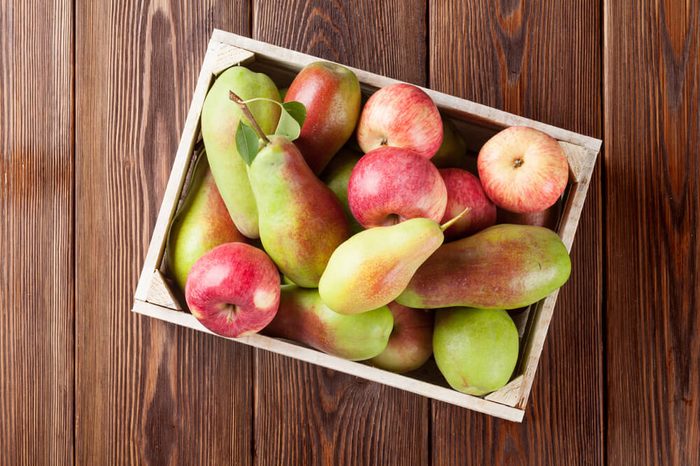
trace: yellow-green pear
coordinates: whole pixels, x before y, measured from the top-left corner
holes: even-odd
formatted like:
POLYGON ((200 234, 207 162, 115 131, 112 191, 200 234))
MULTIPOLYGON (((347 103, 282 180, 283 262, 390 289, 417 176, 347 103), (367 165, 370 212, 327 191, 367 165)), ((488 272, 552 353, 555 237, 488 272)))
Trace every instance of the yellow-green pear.
POLYGON ((264 330, 265 334, 289 339, 301 342, 323 352, 351 360, 365 360, 376 356, 383 352, 387 346, 394 322, 390 309, 384 306, 359 315, 342 315, 331 310, 322 303, 317 289, 307 289, 286 285, 282 287, 279 309, 274 319, 264 330))
POLYGON ((207 157, 203 154, 197 162, 188 191, 171 227, 168 242, 168 262, 170 272, 179 286, 184 291, 187 277, 191 268, 196 261, 208 251, 221 244, 233 242, 245 242, 246 238, 237 230, 231 219, 217 188, 207 162, 207 157))
POLYGON ((373 228, 357 233, 339 246, 332 254, 319 283, 319 292, 322 300, 330 309, 343 314, 356 314, 368 311, 390 303, 403 291, 418 268, 442 243, 444 239, 443 230, 439 224, 432 220, 424 218, 414 218, 392 226, 373 228))
POLYGON ((517 328, 508 313, 503 310, 487 310, 461 307, 436 311, 435 329, 433 335, 433 350, 436 363, 441 372, 452 388, 471 395, 482 396, 500 388, 509 381, 517 362, 519 350, 519 338, 517 328))
MULTIPOLYGON (((280 102, 279 91, 272 80, 265 74, 253 72, 242 66, 235 66, 223 72, 215 81, 208 93, 202 109, 201 122, 201 129, 211 168, 215 181, 232 219, 241 233, 250 238, 259 237, 258 222, 258 213, 254 196, 249 183, 246 165, 237 150, 235 137, 242 114, 240 107, 228 98, 231 90, 243 99, 264 98, 280 102)), ((269 101, 255 101, 248 104, 249 109, 265 134, 271 134, 275 131, 281 111, 279 105, 269 101)), ((244 121, 248 124, 248 119, 244 117, 244 121)))

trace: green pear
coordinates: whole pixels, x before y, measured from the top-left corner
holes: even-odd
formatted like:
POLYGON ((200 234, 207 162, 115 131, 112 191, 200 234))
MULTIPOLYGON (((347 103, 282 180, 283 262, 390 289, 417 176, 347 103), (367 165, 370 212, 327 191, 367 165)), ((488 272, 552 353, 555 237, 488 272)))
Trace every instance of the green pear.
POLYGON ((419 268, 402 294, 397 298, 397 302, 406 306, 425 309, 464 306, 486 309, 514 309, 527 306, 542 299, 560 287, 568 280, 571 269, 571 262, 566 248, 557 234, 546 228, 536 226, 499 224, 466 238, 443 245, 419 268))
POLYGON ((283 286, 278 311, 273 321, 265 328, 264 333, 269 335, 298 341, 323 352, 351 360, 365 360, 377 356, 386 348, 393 326, 393 317, 386 305, 360 315, 349 316, 336 313, 322 303, 317 289, 306 289, 293 286, 283 286))
POLYGON ((363 155, 344 147, 330 162, 323 174, 323 180, 329 188, 333 191, 340 201, 348 219, 352 233, 360 232, 363 228, 355 219, 350 210, 348 200, 348 187, 350 176, 354 167, 363 155))
POLYGON ((303 287, 317 287, 321 276, 332 253, 349 235, 348 223, 340 203, 331 190, 315 176, 294 143, 282 136, 269 136, 269 143, 261 149, 249 167, 249 177, 259 210, 259 228, 261 241, 266 251, 284 274, 296 284, 303 287))
POLYGON ((467 148, 464 140, 451 121, 443 118, 443 138, 442 143, 436 154, 430 160, 439 168, 460 168, 467 169, 468 165, 467 148))
POLYGON ((444 239, 443 231, 438 223, 426 218, 414 218, 392 226, 373 228, 357 233, 338 247, 332 255, 319 283, 319 292, 325 304, 336 312, 347 314, 356 314, 368 311, 390 303, 402 292, 417 269, 442 243, 444 239))
POLYGON ((219 193, 208 165, 206 156, 202 155, 198 161, 192 176, 192 180, 184 201, 177 214, 170 228, 168 243, 168 260, 169 268, 179 286, 183 291, 191 266, 204 254, 220 244, 232 242, 245 242, 246 238, 237 230, 229 215, 223 200, 219 193))
POLYGON ((477 396, 482 396, 500 388, 508 382, 517 363, 519 351, 518 331, 510 316, 503 310, 487 310, 459 307, 436 312, 435 327, 433 337, 433 352, 438 368, 452 388, 461 392, 477 396))
MULTIPOLYGON (((255 73, 241 66, 235 66, 224 71, 215 81, 208 93, 202 109, 201 122, 201 130, 214 178, 232 219, 240 231, 249 238, 258 238, 258 213, 253 193, 250 186, 245 163, 239 155, 236 147, 235 136, 242 113, 240 107, 229 99, 229 91, 233 91, 243 99, 264 98, 280 101, 279 91, 271 79, 263 73, 255 73)), ((265 101, 254 101, 247 106, 266 135, 274 132, 280 116, 280 108, 276 103, 265 101)))

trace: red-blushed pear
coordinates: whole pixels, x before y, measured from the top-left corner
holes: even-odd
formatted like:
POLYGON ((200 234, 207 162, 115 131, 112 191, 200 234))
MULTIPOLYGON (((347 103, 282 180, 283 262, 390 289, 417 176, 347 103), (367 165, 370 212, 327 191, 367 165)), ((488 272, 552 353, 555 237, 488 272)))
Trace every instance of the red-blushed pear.
POLYGON ((471 209, 444 232, 447 241, 468 236, 484 229, 496 223, 497 213, 496 207, 486 195, 478 178, 465 170, 455 168, 439 169, 447 190, 447 204, 442 221, 443 223, 458 215, 466 208, 471 209))
POLYGON ((330 160, 347 141, 353 133, 359 117, 361 101, 361 92, 358 79, 352 71, 340 65, 328 62, 314 62, 302 69, 291 84, 284 98, 285 102, 296 101, 301 102, 306 107, 306 117, 299 138, 294 141, 311 169, 317 174, 321 173, 330 160))
POLYGON ((360 224, 367 228, 392 225, 411 218, 428 218, 438 222, 443 218, 447 201, 447 190, 438 169, 427 159, 410 150, 393 147, 380 147, 365 154, 355 166, 351 174, 348 187, 348 201, 351 212, 360 224))
POLYGON ((394 326, 386 350, 369 361, 376 367, 399 373, 409 372, 418 369, 429 359, 432 353, 433 324, 434 318, 433 312, 405 307, 392 301, 388 306, 394 318, 394 326))
POLYGON ((232 242, 246 242, 246 238, 237 230, 221 197, 209 168, 206 156, 202 155, 198 161, 185 199, 176 216, 170 229, 168 241, 168 266, 179 287, 184 291, 189 270, 198 259, 207 252, 220 244, 232 242))
POLYGON ((564 152, 556 140, 543 132, 527 127, 510 127, 498 133, 486 142, 479 153, 477 162, 479 177, 486 193, 497 206, 515 213, 541 212, 553 205, 563 193, 568 182, 569 168, 564 152))
POLYGON ((448 228, 449 224, 441 226, 435 221, 424 218, 415 218, 390 226, 371 228, 357 233, 339 246, 331 256, 321 278, 318 286, 320 297, 327 306, 336 312, 344 314, 359 314, 385 305, 396 299, 406 287, 419 266, 435 252, 444 240, 443 229, 448 228))
POLYGON ((296 284, 303 287, 317 287, 320 278, 332 253, 350 234, 348 221, 340 203, 332 191, 315 176, 294 143, 282 136, 269 136, 270 143, 263 148, 249 167, 249 178, 259 210, 259 231, 263 246, 280 270, 296 284))
POLYGON ((422 90, 414 85, 403 83, 398 83, 379 89, 370 97, 363 108, 357 130, 357 137, 360 147, 365 153, 382 146, 400 147, 413 150, 425 158, 430 158, 437 152, 441 145, 443 137, 443 131, 442 122, 439 111, 429 96, 422 90))
POLYGON ((386 305, 359 315, 342 315, 331 310, 322 302, 317 289, 305 289, 290 285, 282 288, 279 310, 275 318, 263 331, 267 335, 295 340, 323 352, 351 360, 365 360, 376 356, 386 348, 393 324, 392 315, 386 305))
POLYGON ((259 249, 244 243, 226 243, 213 249, 200 258, 193 266, 188 277, 185 292, 186 300, 192 315, 209 330, 219 335, 232 338, 258 332, 272 320, 277 312, 280 298, 280 279, 279 272, 267 255, 259 249))
POLYGON ((313 288, 317 286, 331 254, 350 234, 348 221, 340 203, 333 192, 317 178, 292 140, 298 136, 301 122, 284 111, 282 120, 284 128, 278 127, 275 135, 266 136, 253 117, 245 102, 233 92, 228 97, 237 104, 253 125, 253 129, 240 124, 235 137, 246 162, 249 180, 259 212, 259 235, 264 249, 285 276, 299 286, 313 288))
POLYGON ((557 234, 548 229, 534 226, 499 224, 468 237, 444 244, 420 266, 396 301, 403 305, 416 308, 429 309, 463 306, 485 309, 515 309, 532 304, 542 299, 560 287, 568 280, 571 269, 571 262, 566 248, 557 234))

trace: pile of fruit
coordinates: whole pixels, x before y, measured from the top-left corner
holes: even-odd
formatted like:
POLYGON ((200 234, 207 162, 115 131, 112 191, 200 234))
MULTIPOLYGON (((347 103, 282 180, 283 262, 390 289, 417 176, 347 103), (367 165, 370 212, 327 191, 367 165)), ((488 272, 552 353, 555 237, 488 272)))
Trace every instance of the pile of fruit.
POLYGON ((447 381, 455 390, 480 396, 504 386, 513 373, 519 353, 518 332, 509 312, 535 303, 563 285, 570 275, 570 260, 565 247, 552 229, 534 225, 555 208, 567 185, 569 167, 557 141, 531 128, 511 127, 497 134, 481 147, 472 175, 465 143, 454 124, 443 118, 430 97, 415 85, 397 84, 378 89, 363 105, 359 81, 352 71, 336 64, 319 62, 307 65, 281 93, 269 77, 240 66, 229 68, 217 78, 206 97, 200 121, 205 153, 197 161, 185 199, 171 227, 168 248, 169 273, 183 291, 190 311, 206 328, 222 336, 237 337, 257 332, 293 340, 327 353, 399 373, 417 370, 432 356, 447 381), (511 223, 496 223, 506 217, 511 223))

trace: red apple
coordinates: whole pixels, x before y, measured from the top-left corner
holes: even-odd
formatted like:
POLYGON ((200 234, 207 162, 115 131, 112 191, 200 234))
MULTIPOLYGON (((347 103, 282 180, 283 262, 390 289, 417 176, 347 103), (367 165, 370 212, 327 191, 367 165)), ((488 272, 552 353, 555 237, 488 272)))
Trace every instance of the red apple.
POLYGON ((447 189, 447 205, 441 223, 444 223, 458 215, 467 208, 471 209, 444 232, 447 239, 456 239, 471 235, 496 223, 497 213, 496 207, 486 195, 478 178, 465 170, 453 168, 439 170, 447 189))
POLYGON ((394 326, 387 346, 383 352, 369 361, 374 365, 383 369, 399 373, 403 373, 418 369, 428 360, 432 353, 433 319, 433 313, 428 311, 410 308, 391 301, 388 306, 394 318, 394 326))
POLYGON ((352 171, 348 186, 348 201, 351 212, 360 224, 366 228, 392 225, 408 219, 419 217, 429 218, 439 222, 443 217, 447 201, 447 190, 438 170, 429 160, 410 150, 392 147, 382 147, 369 152, 361 158, 352 171))
POLYGON ((274 317, 278 309, 280 297, 280 279, 278 270, 268 256, 261 250, 243 243, 226 243, 215 248, 204 255, 193 265, 187 280, 185 294, 187 303, 192 314, 207 328, 216 334, 228 337, 237 337, 257 332, 267 325, 274 317))
POLYGON ((497 206, 515 213, 525 213, 542 211, 553 205, 562 194, 567 184, 569 170, 568 163, 562 149, 556 140, 542 132, 528 127, 510 127, 500 132, 486 142, 479 152, 477 164, 480 179, 486 193, 497 206))
POLYGON ((366 103, 361 114, 357 130, 357 138, 360 146, 365 153, 382 146, 400 147, 413 150, 425 158, 431 158, 441 146, 443 135, 442 122, 439 111, 431 99, 424 91, 417 87, 409 84, 399 83, 382 88, 373 94, 366 103))

